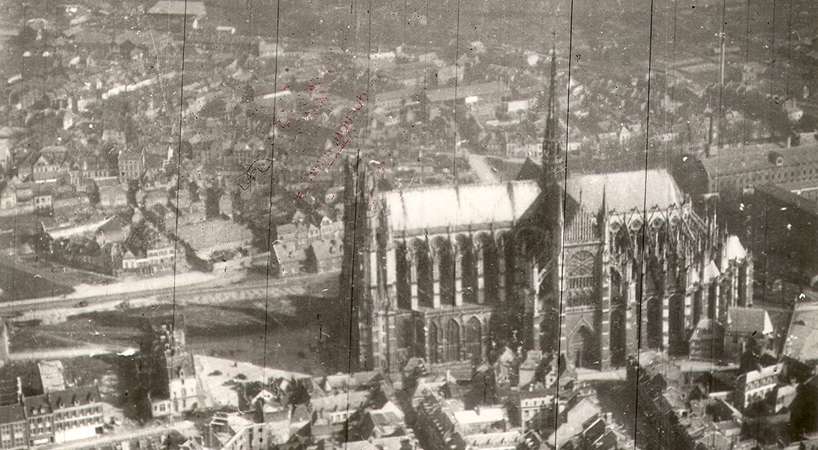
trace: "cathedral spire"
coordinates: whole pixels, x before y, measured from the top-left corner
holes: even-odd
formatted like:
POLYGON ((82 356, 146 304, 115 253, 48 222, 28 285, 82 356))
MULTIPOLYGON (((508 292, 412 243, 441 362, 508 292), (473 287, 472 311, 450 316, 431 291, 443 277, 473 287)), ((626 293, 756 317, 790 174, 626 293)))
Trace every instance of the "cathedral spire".
POLYGON ((560 174, 562 170, 559 125, 557 109, 556 86, 556 52, 554 44, 551 51, 550 74, 550 82, 548 94, 548 103, 544 137, 542 145, 542 165, 543 169, 541 182, 543 190, 548 186, 552 186, 560 181, 560 174))
POLYGON ((538 288, 536 301, 542 301, 546 316, 543 320, 548 324, 545 328, 541 325, 540 331, 546 333, 541 336, 540 349, 544 351, 553 351, 559 349, 560 322, 558 313, 561 307, 563 231, 564 225, 564 180, 556 97, 556 53, 554 45, 551 51, 550 84, 548 94, 547 112, 544 137, 542 145, 542 167, 540 179, 543 221, 543 230, 548 242, 544 252, 538 275, 538 288))

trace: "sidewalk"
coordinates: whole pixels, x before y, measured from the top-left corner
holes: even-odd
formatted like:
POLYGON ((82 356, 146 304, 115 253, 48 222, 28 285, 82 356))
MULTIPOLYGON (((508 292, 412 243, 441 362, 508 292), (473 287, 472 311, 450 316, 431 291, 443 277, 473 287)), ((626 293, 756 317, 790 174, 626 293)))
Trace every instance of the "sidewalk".
POLYGON ((143 428, 123 433, 113 433, 99 436, 95 438, 82 440, 64 444, 57 444, 50 446, 44 446, 43 449, 58 449, 62 450, 77 449, 91 449, 100 447, 113 445, 120 442, 166 434, 174 430, 188 437, 198 435, 194 423, 189 421, 180 421, 178 422, 143 428))

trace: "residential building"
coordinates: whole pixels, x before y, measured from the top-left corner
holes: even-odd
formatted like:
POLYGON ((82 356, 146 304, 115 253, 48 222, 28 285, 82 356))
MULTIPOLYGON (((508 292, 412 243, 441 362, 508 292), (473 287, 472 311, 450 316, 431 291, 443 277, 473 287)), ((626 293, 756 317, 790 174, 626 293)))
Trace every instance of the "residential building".
POLYGON ((206 10, 205 3, 201 1, 195 1, 187 2, 180 0, 160 0, 148 9, 147 14, 150 19, 153 26, 160 29, 174 33, 182 33, 185 22, 192 29, 200 29, 199 20, 206 16, 206 10))
POLYGON ((173 325, 164 324, 159 326, 154 326, 152 339, 146 343, 143 353, 146 358, 147 376, 144 380, 147 384, 147 392, 150 414, 154 417, 164 417, 168 416, 177 417, 182 414, 196 409, 201 402, 201 389, 196 376, 196 368, 192 354, 187 351, 185 341, 184 318, 179 316, 173 325))
POLYGON ((725 341, 724 348, 726 353, 737 357, 745 352, 750 339, 755 340, 757 350, 773 350, 774 338, 775 331, 769 314, 765 309, 759 308, 735 306, 729 309, 727 315, 727 324, 725 332, 725 341))
POLYGON ((145 160, 145 154, 144 150, 138 150, 132 149, 130 150, 124 150, 120 151, 118 161, 119 178, 121 182, 124 182, 141 179, 146 169, 145 160))
POLYGON ((28 434, 29 440, 28 444, 32 446, 55 443, 53 424, 53 412, 45 394, 23 398, 23 405, 26 414, 28 434))
POLYGON ((412 435, 403 435, 399 436, 394 436, 377 438, 360 441, 338 442, 331 442, 323 441, 319 443, 319 449, 324 450, 418 450, 421 448, 416 438, 412 435))
POLYGON ((348 391, 325 396, 321 396, 310 399, 310 407, 312 411, 314 421, 322 420, 338 430, 343 426, 352 415, 362 409, 367 404, 371 394, 367 391, 348 391))
POLYGON ((28 178, 35 182, 56 181, 64 175, 68 175, 70 171, 70 164, 66 159, 66 149, 63 147, 47 147, 38 152, 29 153, 18 165, 18 177, 24 180, 28 178))
POLYGON ((818 321, 818 310, 813 302, 798 302, 795 306, 786 336, 783 348, 782 354, 788 358, 801 362, 809 367, 810 372, 814 367, 818 367, 818 331, 815 325, 818 321))
POLYGON ((383 407, 376 409, 368 409, 365 413, 360 426, 362 435, 367 437, 378 438, 402 434, 406 429, 403 412, 393 402, 387 402, 383 407))
POLYGON ((94 180, 98 190, 99 206, 103 208, 117 208, 127 206, 128 202, 127 195, 128 191, 127 186, 120 182, 119 178, 113 177, 108 177, 106 178, 99 178, 94 180))
POLYGON ((748 372, 739 376, 736 381, 736 388, 734 394, 735 405, 739 408, 743 410, 757 403, 764 403, 768 401, 768 396, 776 390, 782 375, 783 364, 779 363, 756 370, 748 372))
POLYGON ((589 398, 583 398, 570 408, 565 415, 565 420, 559 426, 543 443, 554 450, 579 448, 608 449, 617 448, 617 439, 608 428, 599 406, 589 398))
POLYGON ((797 385, 791 384, 785 384, 777 387, 775 395, 775 403, 773 413, 777 414, 789 408, 795 398, 797 391, 797 385))
POLYGON ((47 393, 48 400, 53 409, 52 423, 53 423, 54 442, 59 444, 93 437, 100 431, 104 424, 102 405, 99 401, 99 393, 97 387, 88 387, 86 388, 74 388, 47 393))
POLYGON ((126 251, 122 257, 122 262, 121 273, 132 274, 153 275, 173 271, 176 254, 175 247, 166 240, 162 240, 154 245, 147 249, 144 257, 137 257, 131 251, 126 251))
POLYGON ((29 442, 27 431, 27 421, 24 412, 24 407, 18 403, 10 405, 0 406, 0 448, 7 449, 13 449, 28 448, 29 442))
POLYGON ((15 185, 9 183, 4 186, 0 191, 0 210, 11 210, 16 208, 17 204, 17 194, 16 190, 15 185))
POLYGON ((516 418, 523 432, 532 429, 538 431, 553 427, 555 420, 555 408, 558 404, 557 400, 556 393, 553 389, 549 389, 532 387, 520 389, 517 395, 512 397, 516 400, 514 411, 520 415, 516 418))
MULTIPOLYGON (((22 402, 18 406, 22 408, 25 419, 27 441, 24 445, 28 447, 50 444, 60 444, 93 437, 100 431, 104 423, 103 411, 98 388, 93 387, 76 387, 29 396, 20 395, 22 402)), ((13 433, 11 441, 18 442, 14 429, 20 430, 20 424, 19 415, 15 412, 5 423, 11 424, 13 433)), ((19 411, 11 406, 5 406, 10 411, 19 411)))
POLYGON ((37 363, 37 366, 44 394, 45 393, 64 391, 66 388, 65 380, 63 375, 64 369, 61 361, 57 360, 53 360, 51 361, 41 361, 37 363))
POLYGON ((776 185, 786 189, 791 185, 801 189, 809 187, 818 187, 818 143, 815 139, 805 135, 799 145, 789 145, 765 144, 724 148, 720 149, 718 154, 705 158, 701 161, 707 181, 707 193, 740 193, 745 189, 752 188, 759 185, 776 185))
POLYGON ((275 242, 272 246, 272 250, 275 257, 276 265, 278 269, 278 275, 282 277, 288 276, 297 275, 303 272, 307 261, 307 256, 304 250, 292 246, 281 242, 275 242))
POLYGON ((308 246, 307 253, 306 268, 308 272, 321 273, 340 270, 343 262, 343 251, 340 240, 315 240, 308 246))
POLYGON ((191 246, 199 257, 208 261, 213 253, 220 251, 243 249, 249 248, 253 239, 253 235, 250 229, 245 226, 227 219, 213 218, 199 222, 179 224, 174 231, 178 238, 191 246))
POLYGON ((283 408, 283 413, 280 418, 259 421, 255 421, 250 417, 240 414, 216 413, 210 423, 208 429, 208 445, 212 448, 218 448, 224 450, 265 450, 286 442, 289 438, 289 432, 290 420, 289 409, 283 408))
POLYGON ((689 350, 688 354, 691 359, 704 360, 715 360, 721 358, 724 350, 724 326, 719 322, 709 318, 703 318, 698 322, 689 339, 689 350))

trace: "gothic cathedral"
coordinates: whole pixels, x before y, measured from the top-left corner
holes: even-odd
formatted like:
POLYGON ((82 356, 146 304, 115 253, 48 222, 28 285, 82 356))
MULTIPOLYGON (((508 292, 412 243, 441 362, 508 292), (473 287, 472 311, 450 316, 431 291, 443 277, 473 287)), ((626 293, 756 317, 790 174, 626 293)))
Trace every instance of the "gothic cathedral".
POLYGON ((380 191, 375 174, 361 161, 345 162, 344 261, 341 277, 341 297, 348 309, 343 325, 348 326, 353 370, 399 371, 410 358, 421 358, 432 371, 466 371, 493 358, 501 348, 508 347, 519 352, 532 349, 563 356, 570 366, 602 369, 624 365, 627 356, 648 348, 680 355, 688 354, 687 342, 700 321, 725 321, 729 306, 750 306, 752 295, 751 257, 734 238, 721 235, 712 214, 699 215, 666 169, 598 174, 567 174, 557 109, 555 56, 552 52, 548 108, 541 162, 527 161, 516 181, 488 184, 425 186, 402 190, 380 191))

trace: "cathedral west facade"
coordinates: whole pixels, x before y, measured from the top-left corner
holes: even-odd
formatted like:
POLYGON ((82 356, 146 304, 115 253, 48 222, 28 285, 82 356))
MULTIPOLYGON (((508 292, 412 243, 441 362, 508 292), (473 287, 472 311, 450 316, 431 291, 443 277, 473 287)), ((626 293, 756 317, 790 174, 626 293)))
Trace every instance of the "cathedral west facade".
POLYGON ((425 187, 380 192, 375 174, 362 163, 346 162, 344 262, 341 277, 341 297, 350 307, 344 324, 349 326, 353 369, 400 370, 410 358, 422 358, 432 370, 468 369, 490 359, 499 346, 561 354, 572 366, 602 369, 624 365, 627 356, 647 347, 685 355, 692 331, 703 318, 724 322, 730 305, 749 306, 752 296, 751 260, 735 237, 724 239, 710 214, 699 215, 666 170, 565 176, 554 98, 555 73, 552 61, 551 93, 541 163, 528 162, 516 182, 425 187))

